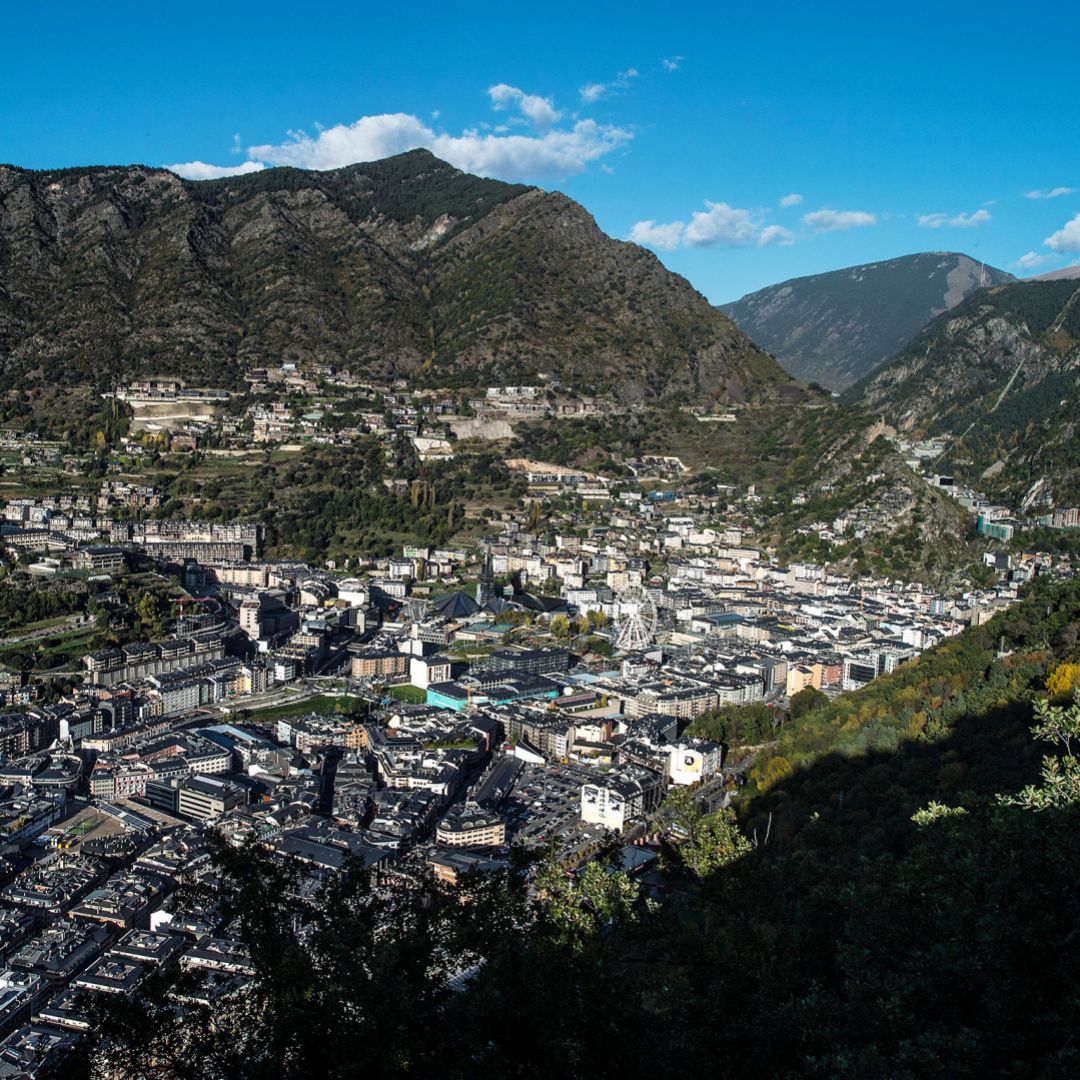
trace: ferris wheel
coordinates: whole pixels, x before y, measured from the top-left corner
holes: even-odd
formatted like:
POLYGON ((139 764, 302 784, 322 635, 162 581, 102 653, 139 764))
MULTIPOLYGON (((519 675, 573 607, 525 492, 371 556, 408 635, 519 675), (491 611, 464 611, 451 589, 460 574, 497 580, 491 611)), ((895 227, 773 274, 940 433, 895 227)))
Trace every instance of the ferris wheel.
POLYGON ((617 648, 628 651, 638 650, 647 647, 652 641, 657 627, 657 611, 655 603, 646 591, 638 585, 624 587, 615 597, 615 644, 617 648))

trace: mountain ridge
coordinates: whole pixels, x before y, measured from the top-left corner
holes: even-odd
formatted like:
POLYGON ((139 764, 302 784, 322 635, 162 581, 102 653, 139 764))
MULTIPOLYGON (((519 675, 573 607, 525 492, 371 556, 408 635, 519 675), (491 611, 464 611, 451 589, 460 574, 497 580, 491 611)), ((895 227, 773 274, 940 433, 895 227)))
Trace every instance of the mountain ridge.
POLYGON ((1073 418, 1080 415, 1080 282, 1068 279, 1046 281, 1027 280, 980 291, 934 321, 890 362, 847 391, 845 398, 880 412, 898 431, 912 438, 943 437, 951 441, 941 469, 957 472, 975 486, 1024 506, 1080 503, 1080 429, 1073 418))
POLYGON ((1044 281, 1073 280, 1080 279, 1080 264, 1078 264, 1051 271, 1026 279, 1030 281, 1044 281))
POLYGON ((720 307, 751 337, 770 352, 789 373, 803 381, 816 382, 830 390, 841 391, 867 375, 906 345, 933 317, 955 306, 976 288, 1015 280, 1012 275, 955 252, 923 252, 790 279, 754 292, 720 307))
POLYGON ((37 171, 0 165, 0 388, 10 390, 22 379, 97 384, 152 373, 239 385, 246 370, 282 360, 321 363, 382 377, 464 386, 521 381, 549 371, 567 382, 636 402, 679 393, 736 402, 782 390, 792 382, 773 361, 684 279, 667 271, 651 252, 604 235, 585 209, 562 194, 470 176, 421 150, 327 172, 282 168, 205 181, 187 181, 166 170, 133 165, 37 171))

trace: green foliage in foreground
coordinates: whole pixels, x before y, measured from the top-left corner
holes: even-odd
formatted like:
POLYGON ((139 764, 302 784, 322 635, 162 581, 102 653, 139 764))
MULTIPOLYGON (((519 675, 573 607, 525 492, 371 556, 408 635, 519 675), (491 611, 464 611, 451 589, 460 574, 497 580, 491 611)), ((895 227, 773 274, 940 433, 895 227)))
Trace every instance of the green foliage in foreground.
POLYGON ((669 851, 647 887, 623 875, 608 855, 571 880, 549 859, 536 868, 536 890, 525 890, 523 866, 465 882, 456 895, 420 878, 413 890, 372 891, 359 874, 307 902, 294 901, 296 874, 256 849, 218 852, 224 909, 251 948, 257 975, 251 991, 176 1019, 164 998, 149 992, 108 1016, 103 1043, 64 1063, 65 1076, 99 1075, 201 1077, 389 1076, 486 1078, 619 1077, 660 1070, 666 1075, 707 1076, 723 1070, 758 1077, 1070 1077, 1079 1072, 1080 902, 1076 839, 1080 816, 1075 757, 1080 707, 1042 705, 1047 665, 1076 658, 1067 629, 1080 610, 1080 582, 1056 589, 1037 588, 1015 611, 928 654, 924 660, 850 699, 857 709, 841 723, 847 699, 805 713, 781 738, 789 754, 805 748, 804 764, 749 807, 750 817, 791 804, 806 813, 753 848, 729 814, 704 816, 679 793, 668 808, 686 841, 669 851), (886 716, 857 716, 865 701, 885 704, 894 718, 934 701, 926 721, 883 750, 860 744, 859 733, 886 716), (449 990, 446 978, 480 963, 464 994, 449 990), (1003 633, 1014 654, 996 660, 991 640, 1003 633), (962 788, 941 782, 965 765, 962 788), (297 902, 305 909, 299 921, 287 916, 297 902))

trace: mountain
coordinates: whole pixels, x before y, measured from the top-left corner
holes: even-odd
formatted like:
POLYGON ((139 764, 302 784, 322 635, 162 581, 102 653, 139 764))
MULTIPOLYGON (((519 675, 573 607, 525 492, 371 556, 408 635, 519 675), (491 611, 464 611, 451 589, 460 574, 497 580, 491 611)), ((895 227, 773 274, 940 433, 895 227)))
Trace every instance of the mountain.
POLYGON ((1026 280, 1039 281, 1074 280, 1080 279, 1080 265, 1074 265, 1068 267, 1062 268, 1039 275, 1026 280))
POLYGON ((286 361, 317 362, 371 374, 462 386, 523 381, 546 371, 575 386, 613 391, 628 401, 681 393, 738 401, 791 383, 774 362, 688 284, 641 247, 607 238, 583 208, 561 194, 469 176, 419 149, 390 159, 324 172, 279 168, 221 180, 189 182, 167 171, 139 166, 33 171, 0 165, 0 390, 32 384, 106 384, 140 374, 173 374, 201 383, 239 385, 248 368, 286 361))
POLYGON ((998 285, 1014 280, 1013 276, 958 253, 935 252, 912 255, 794 279, 754 292, 721 307, 739 327, 776 357, 782 366, 795 377, 839 392, 867 375, 910 341, 933 317, 952 308, 981 285, 998 285))
POLYGON ((1080 283, 1074 280, 1020 282, 978 292, 950 312, 936 319, 886 366, 849 391, 849 397, 880 411, 900 432, 915 436, 945 436, 954 440, 949 455, 941 461, 943 471, 955 471, 980 486, 1035 507, 1047 497, 1066 505, 1080 502, 1080 294, 1080 283))

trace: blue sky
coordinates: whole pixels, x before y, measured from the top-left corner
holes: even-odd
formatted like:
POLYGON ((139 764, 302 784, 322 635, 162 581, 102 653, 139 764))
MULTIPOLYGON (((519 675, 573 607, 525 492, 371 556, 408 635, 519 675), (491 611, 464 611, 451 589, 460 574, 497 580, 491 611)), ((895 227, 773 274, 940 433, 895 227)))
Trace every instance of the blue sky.
POLYGON ((1074 67, 1068 59, 1080 29, 1080 5, 951 5, 793 4, 429 4, 87 4, 30 2, 5 5, 0 91, 0 161, 36 168, 137 162, 178 167, 188 175, 289 164, 328 168, 425 144, 463 169, 562 190, 588 207, 606 233, 643 242, 716 303, 794 276, 925 250, 959 250, 1024 275, 1080 262, 1080 152, 1074 67))

